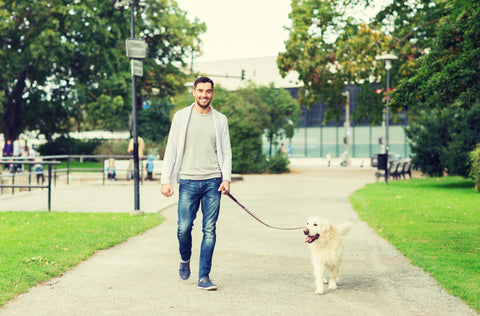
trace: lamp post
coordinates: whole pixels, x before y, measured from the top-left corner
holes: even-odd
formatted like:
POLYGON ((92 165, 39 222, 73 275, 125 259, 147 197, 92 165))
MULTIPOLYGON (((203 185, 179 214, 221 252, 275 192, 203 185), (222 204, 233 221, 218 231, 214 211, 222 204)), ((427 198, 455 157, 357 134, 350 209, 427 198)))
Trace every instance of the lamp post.
POLYGON ((187 104, 191 105, 191 100, 193 89, 194 82, 188 82, 183 85, 186 87, 187 87, 189 95, 189 103, 187 104))
POLYGON ((389 54, 385 54, 377 57, 376 56, 376 60, 381 60, 385 62, 385 67, 387 71, 386 95, 386 100, 385 119, 384 117, 385 125, 385 155, 386 159, 385 176, 385 183, 388 184, 389 172, 388 156, 389 146, 389 103, 390 75, 390 71, 392 67, 392 60, 398 59, 397 55, 389 54))
POLYGON ((138 142, 137 100, 136 77, 139 74, 137 69, 134 70, 134 62, 141 58, 145 58, 145 48, 142 42, 140 45, 140 49, 131 44, 135 39, 135 0, 126 0, 111 0, 115 8, 123 12, 124 7, 130 5, 130 29, 131 37, 130 42, 127 39, 127 55, 131 61, 132 72, 131 76, 132 90, 132 134, 134 147, 133 152, 133 164, 134 186, 134 210, 130 215, 141 215, 144 213, 140 209, 139 178, 139 165, 138 142))
POLYGON ((350 126, 350 95, 349 91, 346 91, 341 94, 346 97, 345 116, 345 125, 344 123, 345 131, 345 135, 344 142, 346 151, 345 152, 345 167, 348 167, 350 159, 349 155, 350 133, 351 135, 350 126))

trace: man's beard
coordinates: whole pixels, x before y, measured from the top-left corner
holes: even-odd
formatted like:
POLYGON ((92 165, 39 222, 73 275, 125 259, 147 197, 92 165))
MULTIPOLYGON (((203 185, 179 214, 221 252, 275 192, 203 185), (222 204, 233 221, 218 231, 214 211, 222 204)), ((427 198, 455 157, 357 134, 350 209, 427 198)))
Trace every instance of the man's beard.
POLYGON ((197 106, 198 104, 201 108, 205 109, 209 107, 211 102, 211 100, 210 100, 204 105, 203 105, 199 102, 197 102, 197 106))

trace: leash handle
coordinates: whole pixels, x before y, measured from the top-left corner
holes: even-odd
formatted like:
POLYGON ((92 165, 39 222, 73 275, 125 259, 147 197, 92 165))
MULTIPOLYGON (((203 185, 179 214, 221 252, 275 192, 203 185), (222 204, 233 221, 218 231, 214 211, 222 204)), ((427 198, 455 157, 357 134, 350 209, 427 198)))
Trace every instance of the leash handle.
POLYGON ((273 229, 282 230, 295 230, 302 229, 305 227, 303 227, 284 228, 272 226, 266 223, 260 219, 256 216, 243 205, 229 192, 228 191, 224 191, 224 193, 228 196, 239 206, 251 216, 259 222, 268 227, 273 229))

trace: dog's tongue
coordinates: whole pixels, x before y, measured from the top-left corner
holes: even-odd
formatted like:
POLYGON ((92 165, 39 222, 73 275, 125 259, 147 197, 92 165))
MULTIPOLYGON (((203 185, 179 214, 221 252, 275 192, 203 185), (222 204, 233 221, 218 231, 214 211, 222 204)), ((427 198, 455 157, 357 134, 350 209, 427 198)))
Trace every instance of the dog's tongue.
POLYGON ((306 243, 310 243, 314 241, 315 237, 316 236, 307 236, 305 240, 306 243))

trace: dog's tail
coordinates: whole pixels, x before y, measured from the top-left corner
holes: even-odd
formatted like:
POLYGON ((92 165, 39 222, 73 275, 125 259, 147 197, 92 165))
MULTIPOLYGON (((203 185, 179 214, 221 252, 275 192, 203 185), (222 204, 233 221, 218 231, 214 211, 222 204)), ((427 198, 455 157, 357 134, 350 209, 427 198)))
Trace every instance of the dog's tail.
POLYGON ((349 222, 343 224, 337 225, 337 228, 342 235, 346 235, 351 229, 352 227, 351 223, 347 223, 349 222))

